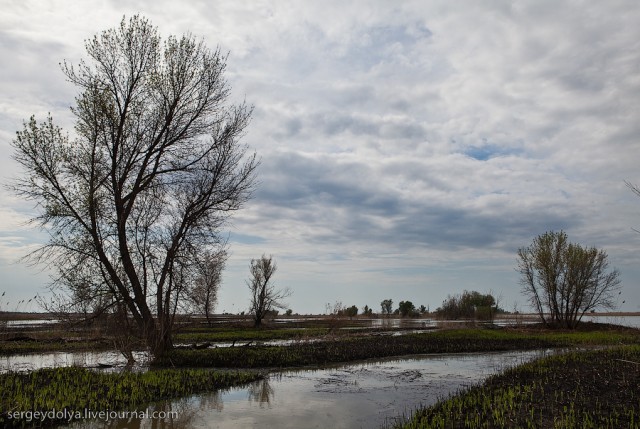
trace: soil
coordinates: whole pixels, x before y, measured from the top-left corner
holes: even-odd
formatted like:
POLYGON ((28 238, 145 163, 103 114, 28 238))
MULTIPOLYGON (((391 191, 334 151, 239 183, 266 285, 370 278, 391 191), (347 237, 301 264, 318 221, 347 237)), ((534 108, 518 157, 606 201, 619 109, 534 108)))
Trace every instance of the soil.
MULTIPOLYGON (((625 348, 572 353, 565 359, 550 359, 542 365, 523 366, 492 377, 463 395, 479 394, 480 397, 489 398, 499 397, 512 386, 533 386, 530 394, 516 400, 515 406, 506 413, 507 423, 497 423, 491 417, 491 412, 483 411, 476 401, 466 401, 462 410, 455 416, 447 416, 446 428, 457 428, 470 427, 465 425, 465 418, 480 415, 483 426, 488 428, 527 427, 533 422, 533 427, 557 427, 559 420, 564 419, 565 424, 558 427, 617 428, 629 427, 638 428, 640 412, 640 349, 636 347, 632 349, 625 348)), ((442 411, 441 404, 434 407, 421 410, 416 413, 413 420, 432 421, 433 417, 442 411)))

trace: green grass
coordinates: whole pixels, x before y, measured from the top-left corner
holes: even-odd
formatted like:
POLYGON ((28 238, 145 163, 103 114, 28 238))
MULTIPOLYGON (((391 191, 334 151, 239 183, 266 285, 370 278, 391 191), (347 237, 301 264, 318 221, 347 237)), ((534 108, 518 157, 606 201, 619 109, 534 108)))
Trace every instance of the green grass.
POLYGON ((433 337, 448 339, 452 341, 464 341, 470 337, 477 340, 495 341, 518 340, 542 340, 551 343, 554 347, 589 345, 612 345, 631 344, 640 341, 640 331, 628 329, 612 330, 575 331, 561 330, 486 329, 485 329, 458 329, 454 330, 443 330, 432 333, 433 337))
POLYGON ((68 368, 44 369, 26 373, 12 372, 0 375, 0 427, 19 427, 26 422, 8 418, 8 412, 63 410, 76 411, 86 409, 97 410, 119 410, 130 409, 156 401, 243 384, 262 378, 257 372, 232 372, 197 369, 166 369, 141 373, 124 372, 120 373, 103 373, 75 367, 68 368))
POLYGON ((464 428, 508 428, 512 427, 531 428, 639 428, 640 421, 640 345, 601 350, 576 352, 546 358, 522 365, 490 378, 485 383, 441 402, 432 407, 419 410, 405 423, 394 427, 399 429, 464 428))

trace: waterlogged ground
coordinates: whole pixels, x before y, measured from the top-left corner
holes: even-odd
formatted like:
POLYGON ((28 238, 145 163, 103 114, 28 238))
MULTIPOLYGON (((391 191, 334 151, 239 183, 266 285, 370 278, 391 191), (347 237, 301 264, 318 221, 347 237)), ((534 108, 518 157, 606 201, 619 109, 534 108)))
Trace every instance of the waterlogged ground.
POLYGON ((172 416, 162 419, 144 419, 130 418, 107 422, 101 421, 82 421, 72 424, 72 428, 128 428, 132 427, 213 428, 373 428, 410 414, 419 405, 428 405, 461 389, 480 382, 489 376, 512 366, 552 353, 552 351, 541 351, 443 355, 425 355, 394 359, 374 360, 363 363, 336 366, 322 369, 292 370, 273 373, 267 379, 243 388, 190 397, 149 407, 148 411, 175 412, 172 416))
MULTIPOLYGON (((11 371, 26 371, 44 368, 52 368, 70 366, 79 366, 93 368, 104 366, 108 366, 110 371, 126 368, 127 359, 117 351, 109 350, 107 351, 47 352, 40 353, 0 355, 0 373, 11 371)), ((381 319, 368 319, 371 328, 381 329, 405 329, 401 331, 378 332, 379 334, 396 335, 401 335, 419 332, 433 332, 433 328, 438 323, 452 325, 465 323, 458 321, 435 321, 431 319, 381 319)), ((588 315, 584 317, 584 322, 610 323, 630 327, 640 328, 640 316, 596 316, 588 315)), ((295 339, 278 340, 241 340, 233 342, 209 342, 210 347, 224 347, 249 345, 288 345, 296 343, 301 340, 295 339)), ((135 352, 136 363, 134 369, 145 370, 149 359, 148 353, 142 352, 135 352)), ((497 325, 513 324, 518 323, 525 324, 531 320, 517 320, 505 319, 496 321, 497 325)), ((49 320, 37 320, 25 322, 49 323, 49 320)), ((196 342, 187 342, 177 346, 189 346, 196 342)), ((314 341, 319 339, 309 338, 303 341, 314 341)))
MULTIPOLYGON (((128 360, 120 353, 116 351, 82 351, 80 352, 54 352, 23 355, 14 355, 0 356, 0 373, 10 371, 30 371, 43 368, 53 368, 75 366, 91 368, 100 368, 103 370, 120 370, 125 368, 128 360)), ((148 358, 148 353, 144 352, 134 352, 136 363, 132 369, 137 369, 142 370, 147 368, 148 358)))

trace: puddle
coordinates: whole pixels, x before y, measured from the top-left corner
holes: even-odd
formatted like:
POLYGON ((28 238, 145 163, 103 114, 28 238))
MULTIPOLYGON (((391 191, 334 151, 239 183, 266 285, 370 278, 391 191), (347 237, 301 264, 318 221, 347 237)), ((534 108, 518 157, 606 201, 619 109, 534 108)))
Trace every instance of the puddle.
POLYGON ((26 319, 24 320, 12 320, 4 321, 7 327, 11 328, 20 327, 18 328, 31 327, 40 327, 53 324, 59 323, 59 320, 55 319, 26 319))
MULTIPOLYGON (((30 371, 42 368, 52 368, 74 366, 97 368, 101 368, 105 370, 120 370, 126 366, 127 360, 122 354, 116 351, 87 351, 83 352, 56 352, 18 355, 0 356, 0 373, 10 371, 30 371)), ((136 363, 133 369, 146 369, 148 360, 148 352, 134 352, 136 363)))
POLYGON ((174 416, 163 419, 124 419, 109 421, 80 421, 70 426, 77 429, 92 428, 168 427, 175 428, 330 428, 374 428, 403 416, 408 416, 417 406, 433 404, 442 398, 482 381, 487 377, 504 369, 545 355, 553 351, 540 351, 445 355, 424 355, 395 359, 375 360, 320 369, 290 370, 270 374, 268 379, 240 388, 189 397, 152 406, 147 411, 176 412, 174 416))

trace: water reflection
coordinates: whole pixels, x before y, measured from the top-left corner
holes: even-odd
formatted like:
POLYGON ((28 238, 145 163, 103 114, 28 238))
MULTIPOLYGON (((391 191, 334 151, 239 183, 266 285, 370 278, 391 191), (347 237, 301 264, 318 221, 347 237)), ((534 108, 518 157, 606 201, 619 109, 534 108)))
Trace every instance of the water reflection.
POLYGON ((265 378, 265 379, 254 382, 247 388, 248 392, 248 396, 249 400, 258 404, 261 408, 265 406, 269 406, 272 398, 274 394, 274 389, 271 387, 269 378, 265 378))
MULTIPOLYGON (((58 367, 74 365, 88 367, 101 367, 108 366, 115 370, 123 369, 128 361, 121 354, 115 351, 104 351, 102 352, 65 352, 37 353, 26 355, 20 355, 0 356, 0 373, 11 370, 18 371, 27 371, 47 367, 58 367)), ((468 323, 464 321, 441 321, 430 319, 414 319, 380 318, 378 319, 362 319, 361 322, 367 322, 371 328, 384 329, 389 328, 389 332, 377 332, 378 335, 401 335, 419 332, 433 332, 435 327, 448 325, 453 326, 468 323), (401 331, 393 331, 393 329, 404 329, 401 331)), ((608 323, 631 327, 640 328, 640 316, 619 316, 614 314, 606 316, 594 315, 586 315, 582 321, 589 322, 608 323)), ((302 341, 306 342, 321 341, 323 338, 306 338, 304 340, 298 339, 261 341, 253 343, 263 345, 289 345, 298 343, 302 341)), ((498 325, 516 325, 537 322, 535 318, 522 319, 518 314, 515 319, 504 318, 493 322, 498 325)), ((149 357, 146 352, 135 352, 136 364, 134 370, 146 370, 149 357)), ((227 347, 239 344, 228 342, 212 343, 212 347, 227 347)))
MULTIPOLYGON (((58 352, 42 353, 23 355, 16 355, 0 356, 0 372, 13 371, 30 371, 42 368, 52 368, 74 366, 98 368, 108 371, 117 371, 127 366, 127 359, 120 353, 116 351, 102 351, 98 352, 90 351, 82 351, 80 352, 58 352)), ((137 363, 130 369, 137 370, 146 370, 150 355, 146 352, 133 352, 137 363)))
POLYGON ((199 410, 214 410, 220 412, 224 409, 224 403, 222 399, 222 394, 228 392, 228 388, 227 390, 219 390, 205 395, 195 396, 190 399, 191 403, 199 410))
MULTIPOLYGON (((157 403, 145 409, 139 409, 132 413, 133 417, 119 419, 79 421, 67 426, 73 428, 108 429, 181 429, 193 427, 198 419, 198 414, 199 408, 192 405, 190 397, 174 401, 157 403), (152 419, 137 417, 146 413, 148 416, 159 416, 152 419)), ((202 405, 208 409, 216 407, 215 402, 208 398, 202 405)))
MULTIPOLYGON (((225 401, 231 403, 242 401, 256 405, 261 409, 270 408, 271 401, 274 395, 274 390, 271 386, 271 379, 265 377, 265 379, 254 382, 242 388, 220 390, 203 395, 197 395, 173 401, 160 402, 143 409, 139 409, 132 413, 133 417, 96 420, 77 421, 67 427, 75 429, 179 429, 197 427, 205 428, 213 427, 206 417, 213 413, 224 413, 225 401), (140 415, 155 416, 155 418, 142 418, 140 415)), ((272 379, 281 379, 280 375, 274 375, 272 379)))
POLYGON ((490 375, 515 365, 546 355, 552 351, 537 351, 450 355, 427 355, 367 361, 348 365, 338 365, 317 369, 288 370, 271 374, 269 378, 239 388, 198 395, 161 405, 163 410, 179 410, 179 416, 162 419, 122 420, 107 426, 102 422, 77 422, 73 428, 221 428, 359 428, 380 427, 385 421, 390 422, 424 404, 432 404, 442 398, 483 380, 490 375))

